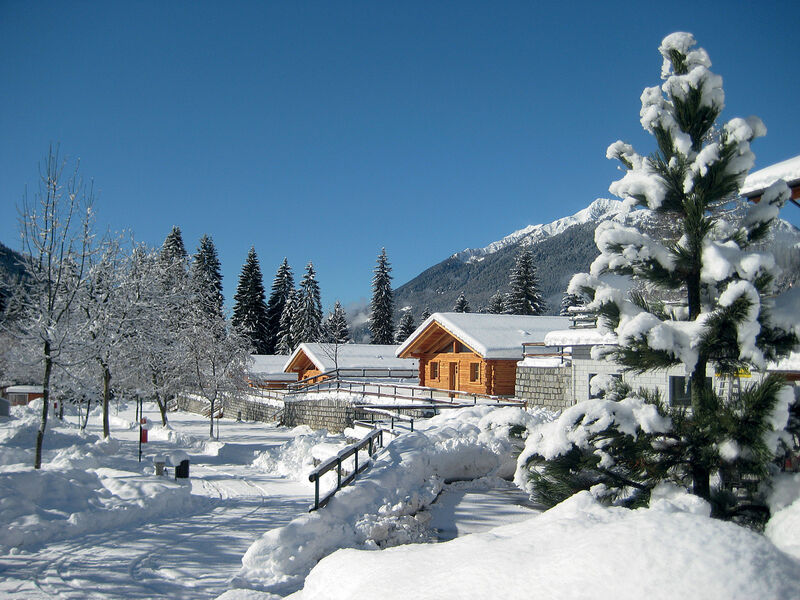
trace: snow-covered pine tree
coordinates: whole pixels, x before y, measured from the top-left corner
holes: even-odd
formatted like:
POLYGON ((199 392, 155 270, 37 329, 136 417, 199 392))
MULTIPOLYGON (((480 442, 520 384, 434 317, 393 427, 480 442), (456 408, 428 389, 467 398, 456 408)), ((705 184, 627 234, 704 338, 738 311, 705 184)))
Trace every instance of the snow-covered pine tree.
POLYGON ((373 295, 371 302, 370 328, 372 344, 390 344, 394 343, 393 304, 393 292, 391 286, 391 269, 384 247, 378 257, 372 281, 373 295))
POLYGON ((254 247, 251 247, 245 263, 242 268, 234 301, 232 324, 240 334, 249 340, 256 354, 266 354, 267 346, 267 310, 262 275, 258 259, 254 247))
POLYGON ((585 305, 580 295, 567 292, 563 295, 560 307, 559 315, 567 317, 571 316, 573 313, 569 309, 572 307, 579 307, 585 305))
POLYGON ((499 290, 490 297, 488 305, 486 309, 488 313, 493 314, 503 314, 505 311, 505 295, 499 290))
POLYGON ((285 257, 276 274, 272 286, 270 296, 267 305, 267 332, 265 354, 275 354, 280 335, 281 327, 280 323, 283 312, 290 294, 294 289, 294 279, 292 271, 285 257))
POLYGON ((416 329, 412 312, 408 310, 406 310, 400 320, 395 338, 395 343, 400 344, 404 343, 408 338, 416 329))
POLYGON ((276 354, 291 355, 298 343, 294 339, 292 335, 294 317, 297 303, 297 291, 290 288, 280 320, 277 339, 278 339, 275 350, 276 354))
POLYGON ((173 226, 170 232, 165 239, 161 251, 161 259, 169 261, 187 260, 188 256, 182 237, 181 229, 177 226, 173 226))
POLYGON ((191 277, 195 308, 211 317, 221 316, 223 312, 222 279, 221 268, 216 249, 211 237, 205 234, 201 238, 197 251, 193 257, 190 273, 191 277))
POLYGON ((769 512, 756 491, 744 494, 736 482, 764 480, 786 437, 784 429, 793 395, 778 375, 768 375, 727 398, 714 393, 710 380, 714 372, 736 378, 742 368, 763 371, 767 363, 797 346, 800 333, 800 289, 772 297, 774 261, 770 253, 751 250, 750 245, 762 238, 790 193, 784 182, 774 183, 738 223, 725 220, 723 209, 736 195, 755 159, 749 143, 766 132, 759 118, 735 118, 720 127, 714 125, 724 105, 722 79, 710 71, 709 57, 689 33, 673 33, 661 43, 663 85, 645 89, 642 97, 641 124, 655 139, 657 150, 647 157, 637 154, 630 145, 618 141, 609 147, 607 157, 619 159, 628 172, 609 188, 630 207, 668 216, 678 233, 660 238, 613 221, 601 222, 595 235, 600 254, 591 267, 591 273, 575 275, 567 291, 585 296, 599 316, 600 330, 616 333, 618 345, 599 348, 597 353, 623 366, 626 370, 638 373, 682 365, 688 376, 692 410, 669 405, 618 383, 611 385, 611 395, 623 401, 591 400, 573 406, 554 427, 558 439, 582 439, 558 452, 542 451, 542 436, 530 441, 525 454, 534 490, 558 491, 554 499, 603 483, 611 500, 633 504, 645 502, 656 483, 666 480, 691 489, 693 493, 712 502, 714 515, 751 522, 769 512), (605 274, 623 275, 647 283, 646 292, 626 293, 600 278, 605 274), (668 292, 673 300, 668 305, 658 295, 668 292))
POLYGON ((467 313, 471 312, 470 307, 463 291, 462 291, 457 300, 453 308, 453 312, 463 313, 467 313))
POLYGON ((348 330, 348 326, 345 313, 339 301, 337 300, 332 311, 328 317, 325 326, 325 341, 329 343, 342 344, 346 343, 350 341, 350 336, 348 330))
POLYGON ((510 290, 506 296, 504 303, 504 313, 514 315, 542 315, 546 309, 546 305, 540 293, 538 280, 531 250, 526 247, 522 247, 516 259, 515 264, 511 271, 509 284, 510 290))
POLYGON ((322 317, 321 296, 312 261, 307 266, 297 294, 291 329, 291 335, 295 345, 306 342, 316 342, 320 340, 322 332, 322 317))
POLYGON ((431 315, 431 313, 428 307, 426 307, 423 311, 422 316, 421 314, 420 321, 421 323, 428 319, 431 315))

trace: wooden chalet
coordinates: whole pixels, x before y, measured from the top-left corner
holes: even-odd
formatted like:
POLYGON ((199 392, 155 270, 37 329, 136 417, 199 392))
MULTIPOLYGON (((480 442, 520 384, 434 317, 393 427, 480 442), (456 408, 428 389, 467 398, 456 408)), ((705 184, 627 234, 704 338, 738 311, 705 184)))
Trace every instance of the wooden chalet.
POLYGON ((337 369, 340 377, 364 378, 375 377, 392 377, 406 379, 410 377, 416 379, 417 361, 396 357, 397 345, 303 343, 298 346, 285 364, 284 371, 288 373, 296 373, 300 381, 315 377, 321 380, 334 374, 337 369))
POLYGON ((514 395, 517 364, 523 357, 523 343, 541 343, 549 331, 569 327, 570 319, 565 317, 505 315, 468 313, 434 313, 396 351, 399 358, 419 358, 419 385, 447 390, 506 396, 514 395))
POLYGON ((297 381, 298 377, 296 373, 286 373, 283 368, 286 362, 286 355, 258 355, 254 354, 249 357, 246 373, 248 383, 251 387, 265 389, 285 389, 289 384, 297 381))

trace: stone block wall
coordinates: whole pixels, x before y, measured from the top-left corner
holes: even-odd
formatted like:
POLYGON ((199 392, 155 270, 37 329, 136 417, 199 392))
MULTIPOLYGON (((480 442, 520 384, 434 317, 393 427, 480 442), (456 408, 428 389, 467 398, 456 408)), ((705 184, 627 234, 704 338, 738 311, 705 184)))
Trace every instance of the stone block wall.
POLYGON ((179 410, 201 414, 210 407, 207 401, 191 396, 182 394, 175 397, 175 402, 179 410))
POLYGON ((283 403, 279 401, 268 401, 246 397, 239 397, 237 398, 229 398, 225 402, 224 416, 232 419, 240 418, 246 421, 253 421, 272 422, 281 420, 283 413, 283 403))
POLYGON ((570 366, 552 367, 528 367, 518 366, 516 373, 515 397, 527 401, 528 405, 555 410, 561 410, 574 404, 572 394, 572 375, 570 366))
POLYGON ((325 428, 334 433, 342 432, 346 427, 351 427, 355 418, 363 418, 367 413, 356 415, 356 410, 351 400, 325 399, 306 399, 290 400, 285 403, 283 414, 283 425, 290 427, 301 425, 307 425, 313 429, 325 428))

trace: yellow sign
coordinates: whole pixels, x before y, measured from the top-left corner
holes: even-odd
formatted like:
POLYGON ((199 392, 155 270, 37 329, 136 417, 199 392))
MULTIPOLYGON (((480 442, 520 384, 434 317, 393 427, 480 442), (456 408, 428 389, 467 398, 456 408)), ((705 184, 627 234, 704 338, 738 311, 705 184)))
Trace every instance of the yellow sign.
POLYGON ((729 374, 715 373, 715 377, 719 378, 726 377, 732 377, 734 376, 740 378, 751 378, 751 372, 746 368, 739 368, 735 374, 729 374))

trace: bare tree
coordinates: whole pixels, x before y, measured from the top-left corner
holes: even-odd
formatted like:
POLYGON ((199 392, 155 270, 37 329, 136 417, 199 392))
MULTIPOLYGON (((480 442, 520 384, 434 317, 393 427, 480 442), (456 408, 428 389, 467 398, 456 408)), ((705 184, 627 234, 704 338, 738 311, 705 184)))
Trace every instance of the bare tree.
POLYGON ((43 165, 40 166, 40 180, 34 201, 30 203, 26 192, 20 211, 20 222, 26 278, 25 285, 19 285, 12 300, 21 318, 13 320, 15 336, 22 343, 28 343, 38 348, 33 364, 42 369, 41 377, 43 392, 41 419, 37 435, 34 468, 41 468, 42 446, 47 423, 51 389, 51 377, 54 366, 61 366, 70 353, 70 348, 80 337, 78 330, 87 324, 74 313, 76 298, 86 283, 87 259, 91 252, 93 191, 91 183, 87 186, 79 175, 77 162, 72 170, 65 174, 67 163, 59 157, 58 148, 51 147, 43 165))

